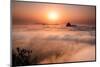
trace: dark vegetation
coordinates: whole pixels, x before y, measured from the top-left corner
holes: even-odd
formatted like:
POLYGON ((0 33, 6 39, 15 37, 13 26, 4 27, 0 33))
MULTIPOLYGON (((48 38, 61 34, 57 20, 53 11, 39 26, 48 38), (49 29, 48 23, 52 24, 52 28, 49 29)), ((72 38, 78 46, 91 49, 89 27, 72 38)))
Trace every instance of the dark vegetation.
POLYGON ((32 65, 36 65, 41 63, 38 63, 45 59, 49 58, 49 59, 53 57, 54 56, 55 56, 55 60, 56 59, 63 54, 63 52, 57 51, 49 51, 45 53, 43 53, 40 51, 41 52, 37 51, 36 51, 35 50, 33 51, 29 49, 21 48, 17 47, 19 48, 16 48, 16 51, 13 51, 12 54, 12 66, 21 66, 32 65), (35 54, 34 51, 37 52, 35 54))
POLYGON ((12 55, 12 65, 14 66, 18 66, 29 65, 30 63, 29 59, 30 59, 32 51, 32 50, 23 49, 17 48, 16 49, 17 53, 13 52, 12 55))

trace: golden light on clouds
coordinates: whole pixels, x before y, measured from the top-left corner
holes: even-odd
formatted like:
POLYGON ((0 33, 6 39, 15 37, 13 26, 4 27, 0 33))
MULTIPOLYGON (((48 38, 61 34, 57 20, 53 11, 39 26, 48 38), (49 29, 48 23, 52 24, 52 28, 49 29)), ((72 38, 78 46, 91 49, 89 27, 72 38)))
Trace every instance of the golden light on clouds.
POLYGON ((68 21, 74 24, 87 24, 91 25, 90 24, 94 25, 96 20, 95 15, 96 17, 96 11, 95 6, 81 6, 75 5, 55 4, 43 3, 27 2, 14 2, 14 4, 12 6, 12 14, 14 19, 12 20, 16 21, 14 23, 22 24, 20 23, 21 21, 23 25, 23 23, 34 24, 34 23, 37 24, 35 23, 46 24, 62 24, 68 22, 68 21))

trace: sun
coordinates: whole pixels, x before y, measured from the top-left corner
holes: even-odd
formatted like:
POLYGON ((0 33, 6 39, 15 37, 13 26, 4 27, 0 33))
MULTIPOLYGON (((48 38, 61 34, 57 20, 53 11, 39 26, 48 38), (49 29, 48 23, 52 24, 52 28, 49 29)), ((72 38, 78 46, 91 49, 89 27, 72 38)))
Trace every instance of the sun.
POLYGON ((51 12, 49 12, 48 15, 48 19, 53 21, 58 19, 58 13, 53 11, 51 12))

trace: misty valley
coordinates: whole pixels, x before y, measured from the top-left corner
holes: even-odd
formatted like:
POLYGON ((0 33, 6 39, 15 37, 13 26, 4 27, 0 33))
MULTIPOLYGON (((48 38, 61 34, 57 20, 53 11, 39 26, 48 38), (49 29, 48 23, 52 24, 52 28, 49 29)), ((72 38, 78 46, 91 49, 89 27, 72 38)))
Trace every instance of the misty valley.
POLYGON ((87 61, 94 61, 95 59, 95 26, 79 25, 76 26, 78 27, 67 27, 63 25, 43 25, 36 24, 32 25, 13 25, 12 33, 13 41, 12 45, 13 53, 13 61, 14 59, 13 65, 24 65, 37 64, 41 64, 58 63, 70 62, 87 61))

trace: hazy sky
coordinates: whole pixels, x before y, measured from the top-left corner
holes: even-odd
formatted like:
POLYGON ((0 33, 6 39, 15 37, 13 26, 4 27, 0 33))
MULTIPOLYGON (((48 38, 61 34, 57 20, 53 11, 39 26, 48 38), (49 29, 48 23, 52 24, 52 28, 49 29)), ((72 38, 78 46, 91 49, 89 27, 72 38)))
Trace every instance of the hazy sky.
POLYGON ((95 18, 96 11, 95 6, 88 6, 72 5, 58 4, 42 3, 26 2, 14 2, 12 5, 12 15, 13 23, 24 24, 38 23, 53 24, 58 24, 67 23, 68 21, 74 24, 91 24, 91 25, 95 24, 96 19, 95 18), (56 13, 57 17, 56 20, 48 19, 49 15, 51 12, 56 13))

